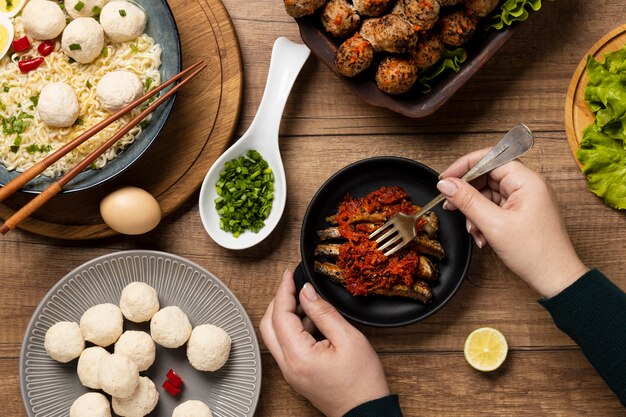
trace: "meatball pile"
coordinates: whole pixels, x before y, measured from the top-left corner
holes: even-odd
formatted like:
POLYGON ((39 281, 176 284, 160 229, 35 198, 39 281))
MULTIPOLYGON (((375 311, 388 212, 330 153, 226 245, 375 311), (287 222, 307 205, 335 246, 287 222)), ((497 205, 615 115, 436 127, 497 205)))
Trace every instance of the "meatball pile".
MULTIPOLYGON (((78 358, 77 371, 80 382, 86 387, 104 392, 89 392, 76 399, 70 409, 70 417, 111 417, 111 407, 117 415, 125 417, 139 417, 148 415, 157 406, 159 395, 156 386, 149 378, 140 374, 150 368, 156 359, 156 344, 169 348, 179 348, 187 343, 187 356, 191 366, 200 371, 217 371, 228 361, 231 348, 231 339, 226 331, 212 324, 203 324, 193 328, 187 315, 177 306, 160 307, 157 291, 146 283, 133 281, 122 290, 119 305, 108 303, 95 305, 84 312, 79 323, 64 321, 54 324, 47 330, 44 341, 45 350, 52 359, 62 363, 67 363, 78 358), (150 322, 150 333, 130 330, 124 331, 124 319, 135 323, 150 322)), ((187 401, 174 410, 173 417, 212 416, 208 406, 200 401, 187 401)))
POLYGON ((375 80, 379 89, 389 94, 401 94, 409 91, 418 79, 419 72, 437 63, 443 55, 446 46, 459 47, 468 42, 474 33, 480 19, 488 15, 498 6, 500 0, 284 0, 287 13, 296 18, 319 13, 322 25, 327 32, 342 41, 335 54, 334 62, 336 71, 345 77, 354 77, 376 64, 375 80))

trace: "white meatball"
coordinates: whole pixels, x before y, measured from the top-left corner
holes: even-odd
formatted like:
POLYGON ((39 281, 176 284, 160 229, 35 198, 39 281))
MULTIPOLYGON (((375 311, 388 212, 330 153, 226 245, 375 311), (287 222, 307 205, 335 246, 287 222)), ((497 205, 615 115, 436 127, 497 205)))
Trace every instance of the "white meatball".
POLYGON ((115 354, 120 354, 126 356, 134 362, 137 366, 139 371, 145 371, 154 363, 156 352, 155 344, 150 335, 142 331, 125 331, 116 342, 114 350, 115 354))
POLYGON ((109 401, 102 393, 90 392, 85 394, 84 394, 74 401, 70 409, 69 417, 111 417, 111 413, 109 401))
POLYGON ((112 398, 113 411, 119 416, 128 417, 142 417, 150 413, 155 407, 159 399, 159 395, 154 383, 148 377, 140 377, 139 383, 131 396, 123 399, 115 397, 112 398))
POLYGON ((79 17, 94 17, 99 15, 103 7, 109 0, 65 0, 65 9, 72 19, 75 19, 79 17))
POLYGON ((178 306, 168 306, 155 313, 150 322, 150 330, 153 340, 160 345, 167 348, 176 348, 182 346, 189 338, 192 331, 192 327, 186 314, 178 306))
POLYGON ((119 338, 123 331, 123 316, 118 306, 108 303, 93 306, 84 312, 80 320, 80 328, 86 340, 103 347, 111 345, 119 338))
POLYGON ((62 39, 62 49, 64 53, 78 62, 84 64, 92 63, 102 52, 104 45, 104 33, 101 25, 94 18, 79 17, 68 24, 63 32, 62 39))
POLYGON ((40 119, 48 126, 57 127, 68 127, 74 124, 79 115, 79 106, 77 97, 72 87, 67 84, 61 82, 46 84, 40 94, 37 108, 40 119))
POLYGON ((44 345, 46 351, 51 358, 62 363, 66 363, 74 359, 79 357, 85 346, 85 342, 80 329, 76 322, 59 322, 50 327, 45 334, 44 345))
POLYGON ((195 327, 192 332, 187 348, 187 356, 192 366, 196 369, 202 371, 215 371, 222 367, 228 359, 231 347, 231 339, 227 332, 220 328, 211 324, 206 324, 195 327))
POLYGON ((138 76, 131 72, 125 71, 115 71, 105 74, 97 85, 96 93, 104 109, 109 112, 114 113, 141 96, 143 92, 143 85, 138 76))
POLYGON ((120 300, 120 307, 123 314, 128 320, 138 323, 142 322, 149 321, 152 317, 159 309, 158 295, 155 289, 143 282, 132 282, 123 289, 120 300))
POLYGON ((112 354, 102 358, 99 363, 98 372, 99 380, 102 390, 113 397, 122 398, 130 397, 139 383, 139 372, 136 364, 124 355, 112 354))
POLYGON ((113 42, 124 42, 133 40, 140 36, 143 32, 147 22, 147 18, 145 13, 141 8, 134 4, 124 1, 116 1, 108 2, 103 8, 100 17, 100 21, 106 35, 113 42))
POLYGON ((65 15, 57 2, 45 0, 31 0, 25 6, 22 12, 22 23, 27 33, 35 40, 48 40, 53 39, 61 34, 66 26, 66 19, 65 15))
POLYGON ((172 417, 212 417, 212 413, 209 407, 204 403, 200 401, 194 400, 188 400, 177 406, 173 411, 172 417))
POLYGON ((101 389, 98 373, 99 365, 101 359, 110 355, 110 353, 100 346, 88 347, 82 352, 78 361, 77 372, 81 384, 89 388, 96 389, 101 389))

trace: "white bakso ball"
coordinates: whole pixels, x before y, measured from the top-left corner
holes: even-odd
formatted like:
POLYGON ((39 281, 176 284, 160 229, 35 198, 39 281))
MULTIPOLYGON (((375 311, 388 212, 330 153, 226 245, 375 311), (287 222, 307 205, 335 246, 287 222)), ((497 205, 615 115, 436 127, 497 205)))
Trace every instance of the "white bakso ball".
POLYGON ((97 85, 96 93, 104 109, 112 113, 117 111, 141 96, 143 92, 143 85, 138 76, 131 72, 125 71, 115 71, 105 74, 97 85))
POLYGON ((147 22, 147 18, 145 13, 141 8, 136 5, 126 1, 116 1, 108 2, 103 8, 100 17, 100 21, 106 35, 113 42, 124 42, 136 39, 143 33, 147 22))
POLYGON ((155 344, 150 335, 142 331, 125 331, 116 342, 114 350, 115 354, 120 354, 126 356, 134 362, 137 366, 139 371, 145 371, 154 363, 156 352, 155 344))
POLYGON ((139 383, 131 396, 123 399, 114 397, 112 399, 113 410, 117 415, 125 417, 142 417, 150 413, 155 407, 159 399, 159 395, 154 383, 148 377, 140 377, 139 383))
POLYGON ((123 289, 120 300, 120 308, 125 318, 133 322, 140 323, 150 320, 155 313, 159 310, 159 304, 157 291, 148 284, 141 282, 132 282, 123 289))
POLYGON ((66 363, 74 359, 79 357, 85 346, 85 342, 78 324, 74 322, 63 321, 55 324, 49 328, 45 335, 44 344, 45 350, 52 359, 62 363, 66 363))
POLYGON ((229 356, 231 347, 231 339, 227 332, 221 328, 210 324, 206 324, 195 327, 192 332, 187 348, 187 356, 192 366, 196 369, 202 371, 215 371, 222 367, 226 362, 229 356))
POLYGON ((85 394, 84 394, 74 401, 70 409, 69 417, 111 417, 110 405, 108 399, 101 393, 90 392, 85 394))
POLYGON ((102 358, 99 363, 98 372, 99 380, 102 390, 113 397, 122 398, 128 398, 134 393, 135 389, 139 383, 139 372, 136 364, 124 355, 112 354, 102 358))
POLYGON ((86 348, 81 354, 77 366, 77 373, 81 384, 89 388, 95 389, 99 389, 101 388, 99 380, 98 370, 99 364, 101 359, 110 355, 110 353, 103 348, 98 346, 86 348))
POLYGON ((104 33, 101 25, 94 18, 80 17, 69 23, 63 32, 62 39, 62 49, 64 53, 79 63, 86 64, 90 63, 96 59, 102 52, 104 45, 104 33))
POLYGON ((173 411, 172 417, 212 417, 212 413, 209 407, 204 403, 200 401, 194 400, 188 400, 177 406, 173 411))
POLYGON ((65 0, 65 8, 68 14, 74 19, 81 17, 94 17, 99 15, 103 7, 109 0, 65 0))
POLYGON ((160 345, 167 348, 176 348, 182 346, 189 338, 192 331, 192 327, 186 314, 178 306, 168 306, 155 313, 150 322, 150 330, 153 340, 160 345))
POLYGON ((66 19, 65 15, 57 2, 45 0, 32 0, 27 3, 22 11, 22 22, 25 30, 34 40, 48 40, 53 39, 60 35, 66 26, 66 19))
POLYGON ((60 82, 47 84, 41 91, 37 107, 38 113, 40 118, 46 125, 59 128, 68 127, 74 124, 79 115, 79 106, 77 97, 72 87, 67 84, 60 82))
POLYGON ((95 305, 84 312, 80 320, 80 328, 86 340, 103 347, 109 346, 118 340, 123 331, 123 316, 118 306, 110 303, 95 305))

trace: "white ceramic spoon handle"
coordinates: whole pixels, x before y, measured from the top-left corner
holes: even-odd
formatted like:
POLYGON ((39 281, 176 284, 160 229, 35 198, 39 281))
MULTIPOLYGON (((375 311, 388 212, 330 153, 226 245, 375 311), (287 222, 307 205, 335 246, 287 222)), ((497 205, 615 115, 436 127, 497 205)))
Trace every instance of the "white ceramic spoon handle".
POLYGON ((263 138, 274 138, 278 141, 279 129, 283 111, 293 85, 300 71, 310 54, 310 50, 307 46, 293 42, 283 36, 275 41, 272 52, 266 87, 257 113, 249 129, 264 133, 263 138))

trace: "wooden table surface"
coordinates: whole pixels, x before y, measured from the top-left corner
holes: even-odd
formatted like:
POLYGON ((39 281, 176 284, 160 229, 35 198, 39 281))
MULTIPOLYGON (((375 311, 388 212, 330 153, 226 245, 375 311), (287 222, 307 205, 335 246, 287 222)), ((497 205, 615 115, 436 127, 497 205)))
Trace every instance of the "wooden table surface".
MULTIPOLYGON (((493 144, 514 124, 525 123, 537 134, 535 149, 522 159, 528 166, 544 175, 555 189, 574 245, 585 263, 601 269, 622 288, 626 288, 626 219, 622 213, 608 208, 589 191, 568 147, 564 126, 564 106, 567 87, 578 62, 597 39, 624 22, 624 0, 597 1, 545 1, 542 9, 519 27, 511 39, 436 115, 416 121, 362 103, 314 56, 306 64, 288 102, 281 129, 281 148, 290 188, 283 220, 267 241, 251 249, 235 253, 215 245, 201 226, 196 196, 150 234, 138 237, 119 237, 89 242, 53 240, 17 230, 0 239, 0 366, 4 375, 0 390, 1 416, 25 416, 18 380, 18 361, 23 334, 34 308, 56 281, 78 265, 100 255, 127 249, 155 249, 180 255, 200 264, 220 277, 241 300, 256 328, 285 268, 294 268, 299 261, 299 235, 302 216, 314 192, 334 172, 353 161, 372 156, 393 155, 414 158, 440 171, 464 153, 493 144)), ((476 250, 469 275, 461 290, 446 308, 422 323, 395 329, 361 328, 380 355, 392 390, 398 394, 406 416, 624 416, 624 409, 573 342, 556 328, 547 312, 536 301, 537 296, 499 261, 491 249, 476 250), (462 352, 464 340, 471 331, 482 326, 494 326, 506 335, 511 352, 503 368, 489 375, 476 372, 465 363, 462 352)), ((242 112, 236 136, 241 135, 252 120, 263 91, 272 43, 280 35, 299 41, 297 25, 284 11, 281 0, 225 0, 241 42, 245 83, 242 112)), ((257 416, 316 416, 320 414, 288 387, 262 341, 263 381, 257 416)))

